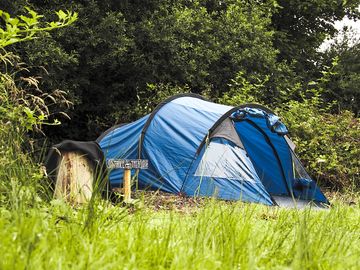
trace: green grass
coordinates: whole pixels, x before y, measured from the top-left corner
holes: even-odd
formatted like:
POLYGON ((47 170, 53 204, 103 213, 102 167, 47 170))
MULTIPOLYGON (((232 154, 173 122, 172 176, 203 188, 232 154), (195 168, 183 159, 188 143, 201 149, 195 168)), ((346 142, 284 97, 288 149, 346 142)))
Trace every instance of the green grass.
POLYGON ((347 206, 340 203, 336 204, 328 211, 282 209, 253 204, 236 203, 232 204, 216 201, 209 201, 202 207, 183 212, 173 211, 155 211, 143 206, 132 209, 111 205, 105 202, 97 202, 85 207, 73 208, 58 200, 54 200, 49 205, 13 210, 0 209, 0 269, 227 269, 360 269, 360 206, 347 206))

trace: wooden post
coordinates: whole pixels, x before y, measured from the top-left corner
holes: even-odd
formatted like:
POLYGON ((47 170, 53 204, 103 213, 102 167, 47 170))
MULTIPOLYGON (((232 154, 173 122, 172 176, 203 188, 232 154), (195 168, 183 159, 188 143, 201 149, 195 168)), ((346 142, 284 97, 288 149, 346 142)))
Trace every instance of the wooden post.
POLYGON ((123 178, 124 188, 124 202, 127 203, 131 202, 131 168, 129 163, 128 163, 125 165, 123 178))
POLYGON ((148 160, 142 159, 108 159, 106 163, 109 170, 120 169, 124 169, 123 180, 123 188, 122 190, 124 194, 124 202, 127 203, 132 203, 131 194, 131 169, 147 169, 148 167, 148 160))
POLYGON ((89 201, 92 195, 93 189, 94 169, 89 161, 82 153, 78 152, 63 152, 57 175, 54 194, 56 198, 62 198, 72 203, 84 203, 89 201))

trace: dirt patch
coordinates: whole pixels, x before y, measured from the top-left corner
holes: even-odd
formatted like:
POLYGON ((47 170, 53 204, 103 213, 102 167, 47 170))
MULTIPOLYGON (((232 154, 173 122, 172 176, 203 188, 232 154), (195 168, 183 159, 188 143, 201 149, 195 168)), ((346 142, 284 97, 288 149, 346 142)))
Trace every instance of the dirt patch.
MULTIPOLYGON (((132 197, 134 204, 142 204, 146 207, 156 211, 165 210, 173 210, 181 212, 192 212, 197 209, 203 206, 211 198, 189 197, 182 194, 173 194, 160 191, 137 191, 132 193, 132 197)), ((112 190, 118 199, 117 202, 121 202, 121 190, 117 189, 112 190)))

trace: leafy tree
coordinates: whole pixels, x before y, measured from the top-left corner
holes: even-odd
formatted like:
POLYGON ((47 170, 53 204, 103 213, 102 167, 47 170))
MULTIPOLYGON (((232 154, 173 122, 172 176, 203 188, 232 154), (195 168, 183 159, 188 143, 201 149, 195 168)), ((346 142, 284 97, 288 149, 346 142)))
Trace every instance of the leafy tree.
POLYGON ((332 69, 333 75, 331 79, 325 84, 326 92, 326 100, 329 101, 337 100, 340 107, 340 109, 345 109, 352 110, 357 116, 360 112, 360 91, 359 87, 360 83, 360 39, 352 35, 352 29, 344 29, 344 31, 339 35, 334 44, 327 50, 323 59, 323 65, 334 66, 332 69))
MULTIPOLYGON (((0 10, 0 17, 2 18, 4 27, 0 28, 0 57, 1 61, 0 76, 0 102, 1 120, 4 124, 7 121, 13 122, 13 127, 17 128, 24 127, 28 130, 32 130, 45 122, 50 113, 45 101, 42 97, 33 93, 28 89, 25 90, 20 88, 22 85, 18 85, 17 79, 24 82, 24 84, 34 88, 39 94, 41 91, 38 87, 38 79, 34 77, 23 78, 18 76, 19 71, 28 71, 19 60, 19 57, 6 51, 7 47, 19 43, 35 39, 38 33, 49 31, 56 29, 65 27, 73 23, 77 18, 77 14, 60 10, 56 14, 59 20, 43 23, 39 22, 42 16, 29 8, 26 8, 29 16, 21 15, 17 17, 13 17, 7 12, 0 10)), ((47 97, 54 101, 56 100, 49 95, 47 97)))
MULTIPOLYGON (((16 48, 26 62, 38 67, 35 72, 43 77, 42 89, 62 89, 70 93, 75 105, 70 114, 72 121, 62 120, 66 124, 60 129, 52 128, 46 131, 53 138, 93 139, 103 130, 117 122, 131 122, 146 105, 146 100, 140 102, 137 97, 145 97, 153 95, 148 85, 159 85, 158 90, 163 89, 163 85, 171 85, 178 89, 187 88, 196 93, 206 92, 210 98, 216 99, 231 89, 229 85, 239 83, 244 79, 251 84, 264 83, 257 96, 260 101, 273 104, 280 104, 290 98, 299 98, 308 83, 320 77, 323 69, 320 64, 317 48, 326 37, 335 34, 332 22, 346 15, 357 18, 359 14, 356 10, 359 1, 349 1, 345 2, 318 0, 294 1, 257 1, 235 0, 179 1, 169 0, 125 1, 103 0, 77 1, 59 0, 50 1, 28 0, 29 4, 48 18, 53 16, 48 10, 64 8, 78 12, 80 20, 72 26, 52 33, 45 33, 28 45, 16 48)), ((4 0, 0 5, 8 7, 16 13, 20 11, 23 0, 16 1, 4 0)))
POLYGON ((295 71, 299 74, 308 82, 321 75, 317 70, 317 64, 322 54, 317 50, 325 39, 333 37, 336 33, 334 22, 342 19, 346 16, 352 19, 360 19, 360 13, 358 8, 360 4, 359 0, 346 1, 330 0, 294 0, 290 1, 284 0, 277 0, 278 7, 277 12, 273 13, 272 24, 276 32, 274 43, 275 48, 279 50, 278 58, 295 64, 295 71))

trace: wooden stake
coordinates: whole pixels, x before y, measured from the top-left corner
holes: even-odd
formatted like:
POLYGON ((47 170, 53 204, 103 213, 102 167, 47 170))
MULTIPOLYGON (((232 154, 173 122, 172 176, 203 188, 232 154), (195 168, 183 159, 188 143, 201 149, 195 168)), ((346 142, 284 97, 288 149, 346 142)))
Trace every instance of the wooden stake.
POLYGON ((123 178, 124 192, 124 202, 127 203, 131 202, 131 171, 130 164, 126 164, 125 166, 123 178))

